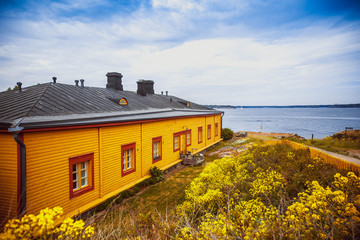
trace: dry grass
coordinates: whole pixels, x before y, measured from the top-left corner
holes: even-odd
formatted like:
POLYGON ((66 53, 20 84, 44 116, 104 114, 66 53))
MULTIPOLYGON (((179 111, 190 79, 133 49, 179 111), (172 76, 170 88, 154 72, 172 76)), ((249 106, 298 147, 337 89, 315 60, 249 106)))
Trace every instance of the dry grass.
MULTIPOLYGON (((136 239, 137 236, 141 236, 141 239, 172 239, 176 236, 178 219, 174 211, 177 205, 184 201, 185 189, 193 179, 200 174, 206 165, 200 165, 202 166, 186 167, 176 172, 165 180, 149 187, 140 193, 118 205, 114 205, 109 209, 104 212, 102 217, 96 221, 96 232, 92 239, 136 239)), ((93 216, 92 220, 96 219, 93 216)))

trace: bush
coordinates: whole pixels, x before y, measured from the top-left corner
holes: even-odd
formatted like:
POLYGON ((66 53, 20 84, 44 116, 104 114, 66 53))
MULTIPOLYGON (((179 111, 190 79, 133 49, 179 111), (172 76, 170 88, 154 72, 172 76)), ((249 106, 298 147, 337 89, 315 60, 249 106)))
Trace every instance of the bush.
POLYGON ((228 140, 232 138, 234 134, 234 133, 231 129, 227 128, 223 128, 222 131, 221 136, 222 134, 222 138, 225 140, 228 140))
POLYGON ((4 228, 3 233, 0 233, 0 239, 53 239, 57 237, 59 239, 76 239, 87 238, 91 237, 94 233, 94 227, 90 226, 85 228, 85 223, 81 220, 74 221, 73 219, 69 218, 65 219, 59 226, 56 226, 56 219, 59 219, 63 213, 63 209, 60 207, 55 207, 52 209, 48 208, 41 210, 39 214, 35 216, 36 215, 30 214, 26 215, 20 219, 12 219, 8 221, 4 228))
POLYGON ((154 182, 155 183, 159 182, 163 180, 164 180, 163 173, 163 171, 162 170, 155 166, 151 168, 150 171, 152 178, 154 182))
POLYGON ((360 178, 351 172, 337 173, 337 171, 344 172, 322 163, 319 158, 311 158, 309 151, 293 149, 286 145, 260 146, 254 144, 246 155, 219 159, 208 165, 199 176, 192 181, 185 193, 185 201, 177 207, 177 213, 184 223, 178 239, 329 239, 360 239, 360 178))

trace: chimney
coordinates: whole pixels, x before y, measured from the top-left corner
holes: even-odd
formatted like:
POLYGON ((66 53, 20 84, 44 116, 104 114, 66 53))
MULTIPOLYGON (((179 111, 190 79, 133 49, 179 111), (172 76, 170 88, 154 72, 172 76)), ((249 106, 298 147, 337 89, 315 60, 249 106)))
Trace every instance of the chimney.
POLYGON ((81 84, 81 88, 85 87, 84 86, 84 79, 80 79, 81 84))
POLYGON ((161 91, 161 95, 163 95, 163 91, 161 91))
POLYGON ((53 79, 53 83, 56 83, 57 78, 55 76, 51 79, 53 79))
POLYGON ((138 87, 137 92, 139 95, 146 96, 148 94, 154 94, 154 82, 151 80, 139 80, 138 82, 137 80, 138 87))
POLYGON ((168 96, 168 91, 166 91, 166 96, 168 96))
POLYGON ((21 82, 17 82, 17 84, 19 92, 23 91, 22 90, 22 86, 21 88, 22 84, 21 82))
POLYGON ((79 80, 73 80, 75 81, 75 85, 78 86, 79 86, 79 80))
POLYGON ((120 73, 114 72, 110 72, 106 74, 107 78, 107 81, 106 88, 114 88, 112 89, 123 91, 122 79, 123 75, 120 73))

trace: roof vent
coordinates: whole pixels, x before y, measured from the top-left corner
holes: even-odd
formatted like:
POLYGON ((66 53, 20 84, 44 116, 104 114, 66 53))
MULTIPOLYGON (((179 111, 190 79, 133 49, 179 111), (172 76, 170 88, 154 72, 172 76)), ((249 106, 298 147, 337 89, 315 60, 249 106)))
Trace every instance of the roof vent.
POLYGON ((75 85, 78 86, 79 86, 79 80, 73 80, 75 81, 75 85))
POLYGON ((22 83, 21 82, 17 82, 17 84, 19 92, 23 91, 22 90, 22 83))
POLYGON ((146 96, 148 94, 154 94, 154 81, 150 80, 141 80, 137 81, 138 86, 137 93, 143 96, 146 96))
POLYGON ((114 88, 112 89, 123 91, 122 79, 123 75, 120 73, 114 72, 110 72, 106 74, 107 78, 107 81, 106 88, 114 88))
POLYGON ((85 80, 84 79, 80 79, 81 84, 81 88, 85 87, 84 86, 84 82, 85 80))
POLYGON ((53 83, 56 83, 57 78, 55 76, 51 79, 53 79, 53 83))

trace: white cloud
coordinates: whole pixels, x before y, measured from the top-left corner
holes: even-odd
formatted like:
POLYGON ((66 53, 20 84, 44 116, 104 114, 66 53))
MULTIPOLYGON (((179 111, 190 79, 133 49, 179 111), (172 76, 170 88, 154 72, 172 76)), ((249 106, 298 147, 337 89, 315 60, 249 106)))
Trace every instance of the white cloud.
POLYGON ((184 12, 192 10, 198 10, 202 11, 203 9, 201 6, 194 1, 190 0, 152 0, 152 6, 155 8, 166 8, 174 10, 178 10, 184 12))
MULTIPOLYGON (((217 3, 211 2, 206 3, 189 1, 153 1, 153 6, 160 11, 140 9, 128 17, 114 16, 110 22, 83 22, 79 20, 15 21, 20 34, 12 36, 12 41, 0 46, 0 84, 2 91, 19 81, 23 81, 24 86, 51 81, 51 76, 58 76, 59 82, 73 84, 74 79, 85 78, 85 85, 104 87, 106 83, 105 72, 118 71, 124 75, 124 89, 135 90, 137 79, 154 79, 156 92, 168 90, 172 94, 204 104, 235 104, 244 105, 326 103, 335 100, 335 89, 345 81, 356 83, 360 74, 358 67, 360 60, 352 55, 360 50, 359 33, 355 29, 331 26, 323 23, 315 23, 310 27, 294 30, 284 33, 283 29, 257 32, 240 23, 230 24, 219 21, 208 29, 208 24, 192 20, 198 16, 188 15, 183 12, 198 11, 200 15, 215 16, 216 19, 225 18, 233 13, 212 10, 217 3), (322 99, 316 98, 316 92, 321 90, 322 99), (169 12, 166 8, 174 10, 169 12)), ((353 92, 354 87, 350 85, 336 94, 352 102, 360 98, 353 92), (344 97, 347 91, 351 93, 344 97)), ((247 9, 247 1, 230 1, 222 8, 247 9)), ((74 4, 71 8, 81 8, 85 2, 81 1, 74 4)))

